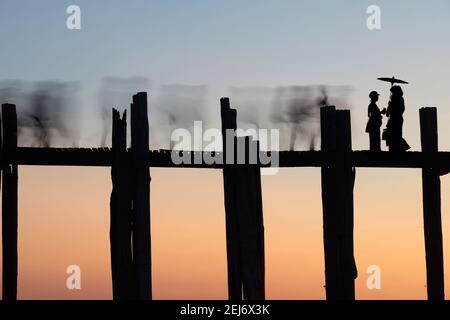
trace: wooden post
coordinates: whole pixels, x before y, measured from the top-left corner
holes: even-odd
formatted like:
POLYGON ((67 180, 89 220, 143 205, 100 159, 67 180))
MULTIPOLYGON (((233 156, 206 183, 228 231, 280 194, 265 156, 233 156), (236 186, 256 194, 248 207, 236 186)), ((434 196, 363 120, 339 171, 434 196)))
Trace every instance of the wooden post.
POLYGON ((260 158, 259 160, 260 147, 259 142, 255 141, 251 143, 256 144, 256 148, 258 157, 257 158, 258 164, 251 165, 251 169, 253 173, 253 179, 251 180, 254 184, 251 188, 254 192, 255 199, 253 200, 255 205, 254 210, 255 214, 254 221, 254 228, 256 229, 255 244, 255 251, 256 256, 254 260, 256 264, 254 269, 255 279, 255 292, 252 296, 248 295, 250 299, 256 298, 261 300, 265 299, 265 243, 263 211, 263 203, 261 177, 261 168, 259 164, 260 158))
POLYGON ((222 129, 224 150, 223 157, 224 161, 228 160, 234 162, 224 166, 223 172, 224 178, 224 192, 226 223, 228 278, 229 300, 256 300, 265 299, 264 235, 260 169, 259 164, 249 164, 249 156, 250 148, 254 147, 254 151, 259 152, 258 142, 250 141, 249 137, 236 138, 234 131, 236 127, 236 110, 230 108, 229 98, 221 98, 222 129), (246 152, 246 164, 236 164, 237 152, 246 152), (227 154, 231 151, 227 147, 227 139, 232 139, 233 143, 231 149, 234 155, 227 154), (238 140, 243 142, 246 150, 237 150, 238 140), (226 129, 232 129, 231 133, 227 134, 226 129))
POLYGON ((149 152, 149 130, 147 108, 147 92, 142 92, 133 96, 133 102, 131 105, 131 142, 133 190, 132 198, 133 208, 133 258, 135 282, 135 297, 138 299, 152 299, 151 258, 150 212, 150 176, 148 164, 149 152))
POLYGON ((355 286, 354 281, 357 276, 357 271, 354 256, 353 231, 354 223, 353 192, 355 173, 352 167, 352 144, 351 135, 350 110, 338 110, 336 113, 336 179, 335 183, 336 201, 336 222, 337 230, 338 250, 339 290, 338 299, 355 300, 355 286))
MULTIPOLYGON (((17 165, 10 163, 3 163, 3 170, 2 183, 3 187, 2 198, 2 217, 3 277, 3 289, 2 287, 3 300, 17 300, 17 294, 18 256, 17 236, 18 238, 18 174, 17 165)), ((2 108, 3 147, 2 152, 3 158, 14 159, 15 152, 17 147, 17 118, 15 105, 7 104, 2 104, 2 108)))
MULTIPOLYGON (((3 161, 3 144, 1 135, 2 131, 2 121, 0 116, 0 192, 1 190, 2 173, 3 167, 2 165, 3 161)), ((1 113, 1 109, 0 111, 1 113)))
MULTIPOLYGON (((233 154, 235 150, 235 146, 234 142, 235 138, 234 131, 237 127, 236 110, 230 108, 230 103, 228 98, 221 98, 220 102, 221 106, 222 135, 223 149, 223 160, 224 164, 223 171, 224 193, 224 197, 226 228, 227 260, 228 296, 229 300, 242 300, 242 283, 241 270, 238 226, 236 208, 236 188, 235 190, 236 171, 233 165, 229 165, 226 163, 229 156, 227 153, 227 144, 231 144, 230 138, 233 144, 233 154), (233 133, 232 135, 227 133, 227 128, 229 133, 233 133)), ((236 159, 234 153, 231 158, 236 159)))
MULTIPOLYGON (((426 256, 427 284, 427 292, 429 300, 444 300, 444 278, 443 255, 442 227, 441 220, 441 190, 439 173, 437 168, 429 167, 423 167, 422 172, 423 204, 424 232, 426 256)), ((436 108, 420 108, 421 139, 422 152, 429 154, 431 158, 438 150, 437 113, 436 108)))
POLYGON ((354 282, 356 275, 356 268, 353 253, 353 191, 354 177, 351 165, 351 139, 350 116, 349 111, 336 111, 335 107, 321 107, 321 150, 329 155, 328 163, 321 168, 324 241, 326 298, 330 300, 344 299, 351 300, 355 299, 354 282))
MULTIPOLYGON (((262 202, 260 167, 256 164, 247 164, 249 161, 249 150, 254 147, 259 154, 258 143, 250 140, 250 137, 239 137, 238 140, 243 140, 246 148, 246 164, 242 165, 237 164, 236 187, 235 185, 237 199, 236 200, 237 206, 236 210, 238 223, 241 267, 243 295, 245 300, 261 300, 265 299, 265 281, 264 248, 264 232, 262 202)), ((237 151, 242 153, 242 150, 237 151)))
POLYGON ((336 282, 338 269, 337 264, 336 232, 335 219, 335 195, 333 187, 335 184, 335 170, 334 157, 331 156, 336 149, 336 141, 335 137, 336 131, 336 111, 334 107, 324 107, 320 109, 321 131, 321 151, 329 153, 332 158, 329 160, 329 164, 321 168, 322 199, 323 213, 324 260, 325 262, 325 280, 326 296, 327 300, 333 300, 337 298, 337 284, 336 282))
POLYGON ((111 262, 113 293, 113 299, 129 299, 133 298, 133 281, 131 231, 131 211, 132 207, 131 198, 130 187, 129 166, 127 153, 126 135, 127 131, 126 110, 121 119, 119 111, 112 109, 112 165, 111 169, 112 185, 112 191, 110 201, 110 240, 111 262))

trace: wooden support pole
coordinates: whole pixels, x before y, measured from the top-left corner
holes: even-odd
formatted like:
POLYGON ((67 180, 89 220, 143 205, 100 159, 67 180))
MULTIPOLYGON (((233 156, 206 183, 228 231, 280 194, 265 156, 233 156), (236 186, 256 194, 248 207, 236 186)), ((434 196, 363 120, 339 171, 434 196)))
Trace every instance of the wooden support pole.
POLYGON ((150 210, 150 174, 148 164, 149 136, 149 131, 147 107, 147 92, 142 92, 133 96, 133 102, 131 105, 131 139, 132 177, 133 181, 132 194, 133 216, 133 259, 135 283, 135 297, 138 299, 152 299, 151 258, 150 210))
POLYGON ((221 98, 222 131, 224 151, 223 155, 224 161, 234 161, 224 166, 223 170, 224 180, 224 194, 226 221, 228 280, 229 300, 261 300, 265 298, 264 235, 260 169, 259 164, 249 164, 249 158, 250 151, 253 147, 254 155, 258 155, 259 149, 257 142, 251 141, 249 137, 236 138, 234 130, 236 129, 236 110, 230 108, 229 98, 221 98), (245 152, 245 164, 236 164, 237 158, 237 152, 245 152), (236 149, 241 144, 245 150, 236 149), (231 129, 227 134, 226 129, 231 129))
MULTIPOLYGON (((259 151, 258 143, 250 140, 250 137, 239 137, 246 149, 246 165, 236 165, 236 184, 235 186, 237 199, 236 200, 237 205, 236 209, 239 234, 240 253, 242 286, 243 290, 243 296, 245 300, 265 300, 265 294, 264 236, 263 214, 262 205, 261 184, 260 167, 256 164, 247 164, 249 160, 249 153, 253 147, 255 152, 259 151)), ((243 151, 238 149, 238 153, 243 151)))
POLYGON ((236 208, 236 190, 235 188, 236 172, 235 166, 226 164, 227 158, 231 156, 234 162, 235 156, 235 135, 234 131, 237 127, 236 110, 230 108, 230 103, 228 98, 221 98, 220 102, 221 106, 222 137, 223 147, 223 157, 224 165, 223 169, 224 197, 226 228, 227 260, 228 300, 242 300, 242 282, 240 256, 239 237, 239 233, 236 208), (227 154, 227 145, 230 146, 227 154), (229 154, 232 150, 233 154, 229 154))
MULTIPOLYGON (((322 200, 323 212, 323 228, 324 250, 326 300, 332 300, 337 299, 337 281, 336 283, 338 269, 337 264, 336 234, 335 215, 335 193, 333 192, 336 178, 335 171, 334 157, 329 161, 330 165, 324 166, 321 169, 322 200)), ((336 129, 336 111, 334 107, 325 107, 320 109, 321 131, 321 151, 327 152, 331 154, 336 151, 336 141, 335 137, 336 129)))
MULTIPOLYGON (((427 292, 429 300, 444 300, 444 278, 443 255, 442 225, 441 220, 441 191, 439 171, 437 168, 429 167, 423 167, 422 172, 423 204, 424 232, 426 256, 427 284, 427 292)), ((437 112, 436 108, 420 108, 421 139, 422 151, 431 155, 438 152, 437 112)))
POLYGON ((356 275, 356 268, 353 253, 353 192, 354 176, 351 164, 351 139, 350 116, 349 111, 336 111, 334 107, 321 107, 321 150, 329 153, 328 165, 322 166, 321 172, 322 190, 323 218, 325 266, 325 276, 326 298, 330 300, 351 300, 355 299, 354 282, 356 275))
MULTIPOLYGON (((2 173, 3 167, 1 164, 5 161, 3 153, 3 144, 1 134, 2 136, 2 121, 0 116, 0 192, 1 190, 2 173)), ((0 111, 1 113, 1 109, 0 111)))
MULTIPOLYGON (((251 188, 254 192, 255 197, 254 202, 254 210, 255 214, 254 227, 256 229, 255 244, 256 248, 255 250, 256 256, 254 261, 256 262, 255 273, 255 288, 256 288, 254 296, 257 299, 265 299, 265 234, 263 214, 263 198, 262 193, 261 172, 261 168, 259 164, 250 166, 254 177, 251 181, 255 184, 251 188)), ((256 149, 259 155, 260 147, 259 142, 255 141, 251 142, 256 145, 256 149)), ((258 164, 259 162, 259 156, 258 157, 258 164)))
POLYGON ((123 299, 129 299, 133 298, 133 280, 131 230, 131 213, 132 205, 131 200, 130 185, 129 166, 127 154, 127 131, 126 110, 121 118, 119 111, 112 109, 112 165, 111 169, 112 185, 112 191, 110 201, 110 243, 113 297, 114 300, 123 299))
POLYGON ((336 113, 336 182, 335 186, 336 198, 336 225, 337 227, 339 282, 338 286, 339 290, 338 299, 355 300, 355 285, 354 281, 357 276, 357 271, 354 256, 353 230, 354 225, 353 188, 354 186, 355 172, 352 167, 352 144, 351 135, 350 110, 338 110, 336 113))
MULTIPOLYGON (((2 234, 3 282, 2 295, 3 293, 3 300, 17 300, 17 294, 18 258, 18 248, 17 244, 18 238, 18 174, 17 165, 8 163, 3 163, 3 167, 2 184, 3 188, 2 195, 2 234)), ((17 145, 17 117, 15 105, 7 104, 2 104, 2 114, 3 142, 2 155, 8 154, 10 156, 14 155, 17 145)))

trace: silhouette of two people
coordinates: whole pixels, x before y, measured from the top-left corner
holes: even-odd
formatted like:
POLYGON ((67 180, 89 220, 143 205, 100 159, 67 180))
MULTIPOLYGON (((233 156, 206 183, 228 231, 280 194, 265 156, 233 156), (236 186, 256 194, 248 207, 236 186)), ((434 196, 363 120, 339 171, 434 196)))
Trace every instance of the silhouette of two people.
POLYGON ((376 103, 378 100, 379 95, 376 91, 372 91, 369 95, 371 102, 368 108, 368 113, 369 119, 366 128, 366 132, 369 133, 371 151, 381 151, 380 130, 382 123, 382 115, 386 115, 388 117, 388 121, 386 127, 383 132, 383 140, 385 140, 390 152, 402 152, 407 151, 410 147, 402 135, 403 119, 403 114, 405 110, 405 106, 403 96, 403 92, 400 86, 396 85, 391 87, 390 92, 391 90, 390 100, 387 107, 380 111, 376 103))

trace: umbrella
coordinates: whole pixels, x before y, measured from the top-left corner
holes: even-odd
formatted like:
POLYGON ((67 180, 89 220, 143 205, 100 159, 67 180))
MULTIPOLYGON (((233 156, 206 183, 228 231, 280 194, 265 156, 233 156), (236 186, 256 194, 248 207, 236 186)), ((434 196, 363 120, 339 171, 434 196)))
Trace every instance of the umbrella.
POLYGON ((408 84, 408 82, 398 79, 397 79, 393 76, 392 78, 386 77, 376 78, 381 81, 390 82, 392 87, 394 84, 395 83, 404 84, 408 84))

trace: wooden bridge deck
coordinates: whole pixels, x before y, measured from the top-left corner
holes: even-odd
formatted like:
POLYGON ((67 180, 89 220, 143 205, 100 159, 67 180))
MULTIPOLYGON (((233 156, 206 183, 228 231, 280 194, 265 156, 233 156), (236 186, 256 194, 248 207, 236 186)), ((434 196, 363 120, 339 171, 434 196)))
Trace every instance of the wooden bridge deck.
MULTIPOLYGON (((54 166, 111 166, 112 152, 110 148, 42 148, 18 147, 14 153, 3 153, 5 161, 19 165, 54 166)), ((450 169, 450 152, 427 153, 423 152, 412 152, 396 153, 388 152, 352 151, 352 163, 353 167, 410 168, 439 167, 442 173, 448 173, 450 169)), ((148 157, 149 167, 194 168, 201 168, 218 169, 222 168, 222 164, 209 164, 204 162, 204 155, 208 152, 188 152, 191 159, 190 163, 186 163, 179 165, 173 163, 171 157, 173 150, 150 150, 148 157)), ((279 151, 278 155, 279 163, 278 167, 320 167, 326 165, 329 158, 327 152, 317 151, 279 151)), ((277 155, 271 153, 272 159, 277 155)))

